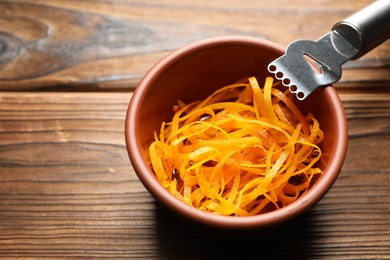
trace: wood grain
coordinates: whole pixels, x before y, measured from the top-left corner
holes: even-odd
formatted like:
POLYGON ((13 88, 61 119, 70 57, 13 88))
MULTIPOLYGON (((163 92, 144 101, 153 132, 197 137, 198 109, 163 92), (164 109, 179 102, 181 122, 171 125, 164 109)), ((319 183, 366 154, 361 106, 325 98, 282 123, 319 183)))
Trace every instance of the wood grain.
POLYGON ((349 151, 342 171, 334 186, 321 202, 306 214, 277 232, 269 234, 255 233, 246 237, 236 236, 207 237, 203 231, 195 231, 161 208, 139 182, 128 159, 124 139, 124 117, 131 94, 113 93, 12 93, 2 92, 0 99, 0 257, 33 259, 50 258, 78 259, 82 258, 103 259, 235 259, 245 257, 257 257, 347 259, 387 259, 390 254, 390 181, 389 149, 390 143, 390 93, 379 95, 367 95, 355 94, 341 95, 349 121, 349 151))
POLYGON ((270 40, 286 46, 295 39, 316 39, 329 31, 333 24, 369 4, 373 0, 258 0, 225 1, 187 0, 0 0, 0 259, 248 259, 390 259, 390 41, 385 43, 359 60, 349 62, 344 68, 342 79, 335 86, 343 102, 348 120, 349 147, 347 157, 339 177, 329 193, 311 210, 294 221, 271 232, 258 232, 239 234, 220 234, 184 223, 157 204, 139 181, 129 161, 124 138, 124 120, 131 94, 140 79, 153 64, 173 50, 188 43, 210 37, 226 35, 246 35, 270 40))
MULTIPOLYGON (((251 36, 270 40, 286 46, 292 41, 300 38, 314 40, 327 33, 336 22, 369 4, 372 0, 345 0, 341 1, 323 0, 312 0, 278 1, 270 0, 254 1, 250 0, 234 1, 178 0, 160 1, 126 1, 110 0, 106 1, 90 0, 69 1, 61 0, 1 0, 0 8, 0 90, 14 91, 37 90, 76 91, 131 91, 149 68, 156 62, 172 50, 191 42, 210 37, 226 35, 240 35, 251 36)), ((386 42, 375 50, 358 60, 346 64, 347 77, 343 77, 341 81, 342 85, 351 86, 350 82, 359 82, 366 79, 365 72, 361 73, 360 69, 383 67, 377 75, 376 87, 383 87, 390 74, 390 42, 386 42)))

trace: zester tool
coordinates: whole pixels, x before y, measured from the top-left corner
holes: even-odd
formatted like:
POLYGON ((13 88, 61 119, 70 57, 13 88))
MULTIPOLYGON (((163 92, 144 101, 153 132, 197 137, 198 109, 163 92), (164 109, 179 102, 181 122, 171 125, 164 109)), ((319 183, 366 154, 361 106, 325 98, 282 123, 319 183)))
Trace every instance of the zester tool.
POLYGON ((301 100, 305 99, 318 87, 331 85, 339 80, 342 74, 342 65, 350 60, 359 58, 390 38, 390 0, 377 0, 366 7, 334 25, 331 31, 316 41, 304 40, 298 40, 289 44, 284 55, 270 63, 268 67, 269 72, 273 73, 277 79, 301 100))

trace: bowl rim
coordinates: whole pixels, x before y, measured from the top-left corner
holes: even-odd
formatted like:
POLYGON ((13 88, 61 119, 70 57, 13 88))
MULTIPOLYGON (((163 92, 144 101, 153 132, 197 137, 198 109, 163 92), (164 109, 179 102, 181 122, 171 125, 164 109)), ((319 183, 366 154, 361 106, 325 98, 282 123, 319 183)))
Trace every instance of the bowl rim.
POLYGON ((150 68, 138 84, 131 98, 128 108, 125 121, 125 134, 126 146, 130 160, 135 172, 142 183, 155 199, 170 209, 188 219, 191 219, 208 226, 226 229, 247 229, 267 227, 275 225, 296 217, 306 211, 319 201, 328 191, 336 180, 338 176, 344 161, 346 153, 348 140, 346 115, 341 101, 335 89, 331 86, 324 87, 324 93, 329 102, 334 103, 334 108, 331 112, 335 114, 336 122, 338 129, 337 140, 333 140, 338 144, 334 158, 329 162, 327 174, 323 174, 320 178, 321 182, 317 181, 315 185, 308 190, 306 194, 291 204, 277 210, 253 216, 237 217, 218 215, 202 211, 183 202, 175 197, 160 184, 152 171, 148 166, 142 155, 141 146, 137 138, 133 138, 141 130, 136 128, 132 122, 136 121, 140 108, 138 105, 144 97, 142 93, 149 88, 150 84, 162 73, 163 69, 167 67, 181 57, 186 56, 205 48, 234 44, 241 44, 266 47, 282 54, 285 52, 285 48, 279 44, 266 40, 258 38, 245 36, 223 36, 209 38, 191 43, 177 49, 167 55, 150 68))

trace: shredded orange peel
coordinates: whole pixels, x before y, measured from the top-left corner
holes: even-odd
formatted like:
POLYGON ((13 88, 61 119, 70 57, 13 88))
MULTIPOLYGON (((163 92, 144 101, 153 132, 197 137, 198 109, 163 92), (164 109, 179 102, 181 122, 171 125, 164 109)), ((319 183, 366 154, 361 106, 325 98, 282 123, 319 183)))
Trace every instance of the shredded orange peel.
POLYGON ((318 145, 324 138, 318 122, 312 114, 303 115, 293 102, 291 93, 281 91, 276 88, 272 77, 267 77, 262 90, 254 76, 237 83, 226 86, 216 91, 205 99, 187 104, 180 101, 174 108, 174 115, 172 121, 168 123, 163 122, 159 134, 155 133, 154 140, 149 149, 152 167, 160 183, 175 196, 186 203, 204 211, 222 215, 235 216, 250 216, 281 208, 294 202, 310 188, 315 177, 323 172, 315 166, 321 156, 321 150, 318 145))

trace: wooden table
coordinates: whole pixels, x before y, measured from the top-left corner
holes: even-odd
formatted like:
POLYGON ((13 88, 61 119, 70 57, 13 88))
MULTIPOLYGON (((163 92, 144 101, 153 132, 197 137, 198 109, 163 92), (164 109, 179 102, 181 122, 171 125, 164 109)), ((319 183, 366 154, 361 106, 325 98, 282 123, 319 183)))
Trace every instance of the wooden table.
POLYGON ((349 146, 346 161, 338 179, 327 195, 311 210, 293 222, 290 227, 267 234, 260 233, 246 237, 234 236, 210 237, 189 229, 159 206, 138 180, 129 161, 124 140, 124 122, 126 110, 134 88, 147 69, 169 52, 185 44, 209 37, 225 35, 244 35, 268 39, 286 46, 293 40, 302 38, 314 40, 328 32, 334 23, 368 4, 372 0, 304 0, 286 1, 264 0, 260 1, 152 0, 80 0, 76 1, 54 0, 1 0, 0 6, 0 257, 24 259, 60 258, 77 259, 85 258, 98 259, 112 258, 169 259, 238 259, 268 257, 348 259, 390 259, 390 40, 359 60, 346 64, 342 80, 335 85, 345 106, 349 127, 349 146))

